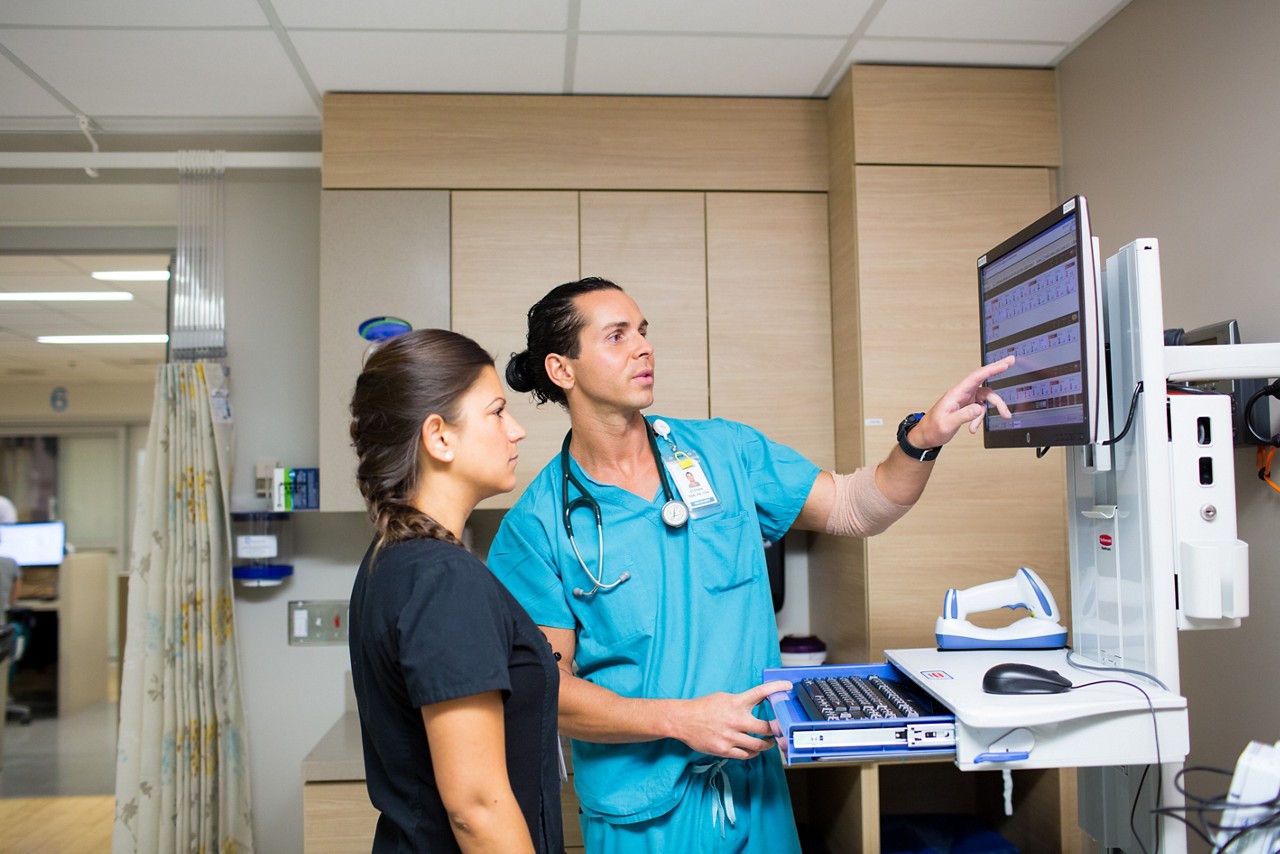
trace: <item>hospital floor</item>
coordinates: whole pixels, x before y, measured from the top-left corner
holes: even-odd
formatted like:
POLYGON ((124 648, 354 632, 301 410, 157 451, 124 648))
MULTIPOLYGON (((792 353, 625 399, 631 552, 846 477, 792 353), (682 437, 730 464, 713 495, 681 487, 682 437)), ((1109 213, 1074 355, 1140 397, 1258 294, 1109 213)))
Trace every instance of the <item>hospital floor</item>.
POLYGON ((117 726, 117 704, 109 700, 67 717, 37 717, 27 726, 14 720, 4 723, 3 765, 0 769, 0 850, 9 854, 52 851, 67 852, 109 852, 114 805, 115 745, 117 726))

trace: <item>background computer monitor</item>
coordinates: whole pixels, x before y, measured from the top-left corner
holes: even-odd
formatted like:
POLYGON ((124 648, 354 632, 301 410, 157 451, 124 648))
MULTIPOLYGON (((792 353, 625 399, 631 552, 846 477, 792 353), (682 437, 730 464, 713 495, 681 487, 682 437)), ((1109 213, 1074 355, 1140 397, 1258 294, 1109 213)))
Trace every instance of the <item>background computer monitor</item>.
MULTIPOLYGON (((1213 392, 1230 395, 1232 400, 1233 439, 1235 445, 1254 445, 1258 444, 1246 425, 1245 414, 1246 403, 1254 394, 1266 385, 1266 380, 1252 379, 1241 380, 1224 379, 1214 381, 1196 382, 1191 385, 1213 392)), ((1206 345, 1232 345, 1242 343, 1237 320, 1233 319, 1211 324, 1187 331, 1177 330, 1176 344, 1193 346, 1206 345)), ((1254 432, 1263 437, 1270 436, 1270 419, 1269 397, 1263 394, 1255 403, 1250 420, 1254 432)))
POLYGON ((1043 447, 1090 444, 1096 441, 1100 392, 1098 334, 1099 284, 1085 198, 1076 196, 1049 212, 978 258, 983 363, 988 364, 1013 353, 1017 360, 1012 368, 989 382, 1013 411, 1013 420, 1005 421, 992 407, 988 408, 984 441, 986 447, 1043 447))
POLYGON ((65 552, 65 523, 60 521, 0 524, 0 556, 10 557, 21 566, 57 566, 62 563, 65 552))

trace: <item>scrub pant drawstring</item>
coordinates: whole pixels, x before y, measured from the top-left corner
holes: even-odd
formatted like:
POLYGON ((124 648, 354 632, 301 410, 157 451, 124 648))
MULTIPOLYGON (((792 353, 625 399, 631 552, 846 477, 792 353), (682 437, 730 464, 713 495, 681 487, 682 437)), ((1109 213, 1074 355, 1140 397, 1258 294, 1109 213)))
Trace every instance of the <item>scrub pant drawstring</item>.
POLYGON ((706 780, 715 795, 712 801, 712 814, 713 828, 719 826, 722 839, 726 836, 727 826, 736 824, 736 814, 733 801, 732 785, 724 766, 730 759, 722 758, 717 760, 696 764, 690 768, 695 775, 706 775, 706 780))

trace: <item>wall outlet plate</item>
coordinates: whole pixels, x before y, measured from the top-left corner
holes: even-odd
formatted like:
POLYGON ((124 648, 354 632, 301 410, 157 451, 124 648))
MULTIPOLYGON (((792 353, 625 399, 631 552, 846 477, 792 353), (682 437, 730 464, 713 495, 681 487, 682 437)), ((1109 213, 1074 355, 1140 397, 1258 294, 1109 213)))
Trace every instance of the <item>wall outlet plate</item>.
POLYGON ((348 639, 348 624, 349 604, 348 600, 296 600, 288 602, 288 644, 293 645, 323 645, 346 644, 348 639))

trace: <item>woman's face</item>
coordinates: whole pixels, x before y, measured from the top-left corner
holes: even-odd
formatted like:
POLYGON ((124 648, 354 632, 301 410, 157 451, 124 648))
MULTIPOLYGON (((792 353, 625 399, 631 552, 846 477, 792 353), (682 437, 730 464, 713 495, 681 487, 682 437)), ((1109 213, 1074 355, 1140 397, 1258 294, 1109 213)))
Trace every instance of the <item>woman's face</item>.
POLYGON ((611 288, 584 293, 575 299, 575 307, 586 321, 579 335, 579 357, 568 361, 573 370, 575 390, 584 398, 596 404, 628 411, 636 411, 652 405, 654 392, 654 350, 647 338, 648 324, 635 301, 623 292, 611 288))
POLYGON ((505 391, 494 368, 487 365, 459 402, 456 422, 449 425, 454 436, 450 446, 454 453, 450 473, 470 484, 481 498, 511 491, 516 484, 517 443, 526 436, 526 431, 506 408, 505 391))

